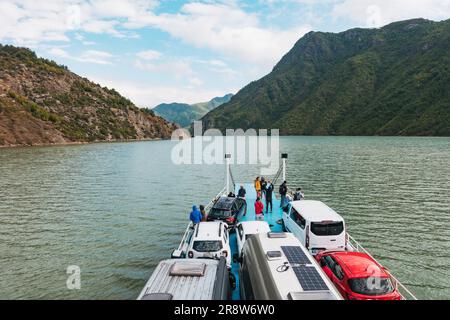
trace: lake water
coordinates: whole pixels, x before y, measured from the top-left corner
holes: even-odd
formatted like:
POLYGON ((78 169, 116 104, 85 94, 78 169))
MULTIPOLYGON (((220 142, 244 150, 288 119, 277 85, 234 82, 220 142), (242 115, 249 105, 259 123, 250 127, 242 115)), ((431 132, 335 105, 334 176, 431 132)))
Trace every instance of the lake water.
MULTIPOLYGON (((167 258, 178 244, 186 226, 189 209, 193 204, 206 204, 223 186, 225 171, 222 166, 175 166, 170 159, 173 142, 159 141, 41 148, 0 149, 0 299, 135 299, 158 262, 167 258), (71 291, 66 288, 66 270, 71 264, 81 267, 81 290, 71 291)), ((281 137, 281 150, 289 154, 288 177, 291 186, 303 186, 308 198, 324 201, 345 217, 351 234, 358 240, 421 299, 450 299, 450 138, 333 137, 281 137)), ((259 173, 256 167, 238 166, 233 168, 236 180, 249 182, 259 173)))

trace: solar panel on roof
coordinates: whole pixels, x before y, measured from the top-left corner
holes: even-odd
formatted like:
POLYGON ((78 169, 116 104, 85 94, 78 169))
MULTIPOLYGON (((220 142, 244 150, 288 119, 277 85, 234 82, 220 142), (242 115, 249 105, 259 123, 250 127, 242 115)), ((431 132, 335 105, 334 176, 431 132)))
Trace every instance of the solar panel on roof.
POLYGON ((301 247, 297 246, 283 246, 281 247, 284 253, 290 264, 300 264, 304 265, 307 264, 311 264, 311 260, 310 259, 303 251, 301 247))
POLYGON ((330 290, 326 284, 318 272, 314 267, 303 266, 299 267, 292 267, 304 291, 311 291, 330 290))

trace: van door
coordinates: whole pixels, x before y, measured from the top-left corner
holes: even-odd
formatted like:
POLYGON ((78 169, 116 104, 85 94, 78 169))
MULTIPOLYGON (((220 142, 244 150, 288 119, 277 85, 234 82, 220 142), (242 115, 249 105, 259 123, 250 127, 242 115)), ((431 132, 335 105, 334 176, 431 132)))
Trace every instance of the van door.
POLYGON ((313 254, 318 253, 314 250, 341 250, 345 249, 345 225, 343 221, 324 221, 320 222, 310 222, 310 230, 309 234, 310 238, 310 247, 313 251, 313 254))
POLYGON ((297 239, 299 239, 301 243, 305 246, 306 244, 306 236, 305 232, 306 226, 306 221, 292 206, 290 216, 292 225, 291 232, 295 235, 297 239))
POLYGON ((284 226, 286 230, 286 231, 291 232, 291 226, 292 220, 290 216, 292 209, 292 207, 291 207, 288 212, 284 212, 282 213, 283 217, 284 226))

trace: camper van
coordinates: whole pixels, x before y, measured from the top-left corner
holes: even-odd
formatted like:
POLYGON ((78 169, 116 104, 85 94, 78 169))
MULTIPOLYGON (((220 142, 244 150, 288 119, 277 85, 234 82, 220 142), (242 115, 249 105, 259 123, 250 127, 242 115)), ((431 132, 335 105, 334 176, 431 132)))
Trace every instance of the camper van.
POLYGON ((242 257, 239 258, 240 267, 239 271, 241 299, 246 300, 342 300, 342 297, 316 261, 294 235, 290 233, 265 233, 250 236, 244 246, 242 257))
POLYGON ((283 213, 283 223, 286 230, 293 233, 308 250, 314 255, 322 251, 329 250, 346 250, 347 244, 346 228, 344 219, 332 209, 322 202, 318 201, 301 200, 292 202, 287 213, 283 213))
POLYGON ((230 278, 226 260, 223 256, 220 260, 211 260, 177 259, 167 260, 160 262, 139 296, 137 300, 193 300, 197 301, 204 300, 228 300, 231 296, 230 278))

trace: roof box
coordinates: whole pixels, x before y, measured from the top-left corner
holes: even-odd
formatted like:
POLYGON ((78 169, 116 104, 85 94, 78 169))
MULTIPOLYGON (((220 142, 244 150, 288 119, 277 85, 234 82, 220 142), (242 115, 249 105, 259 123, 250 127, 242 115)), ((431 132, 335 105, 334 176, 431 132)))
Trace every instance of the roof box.
POLYGON ((273 239, 286 238, 287 236, 287 234, 285 233, 279 233, 272 232, 268 233, 268 238, 275 238, 273 239))
POLYGON ((182 276, 199 277, 203 277, 205 273, 206 265, 205 263, 193 263, 187 264, 180 262, 178 262, 173 264, 170 270, 170 276, 182 276))

